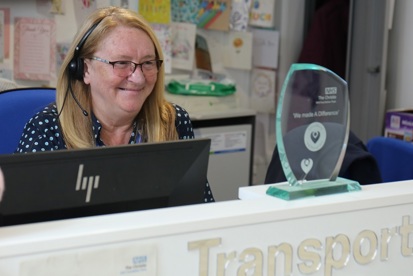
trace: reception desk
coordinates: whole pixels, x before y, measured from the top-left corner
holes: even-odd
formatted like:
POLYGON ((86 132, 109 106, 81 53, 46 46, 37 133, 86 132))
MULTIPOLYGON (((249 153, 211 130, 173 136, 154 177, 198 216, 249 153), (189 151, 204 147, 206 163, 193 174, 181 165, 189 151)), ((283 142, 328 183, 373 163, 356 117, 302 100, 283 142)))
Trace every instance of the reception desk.
POLYGON ((0 228, 0 276, 22 275, 41 276, 50 275, 186 275, 190 276, 225 275, 366 275, 371 276, 412 275, 413 267, 413 180, 383 184, 364 186, 362 191, 289 201, 285 201, 265 195, 268 185, 244 187, 239 189, 240 200, 236 200, 205 204, 73 219, 0 228))

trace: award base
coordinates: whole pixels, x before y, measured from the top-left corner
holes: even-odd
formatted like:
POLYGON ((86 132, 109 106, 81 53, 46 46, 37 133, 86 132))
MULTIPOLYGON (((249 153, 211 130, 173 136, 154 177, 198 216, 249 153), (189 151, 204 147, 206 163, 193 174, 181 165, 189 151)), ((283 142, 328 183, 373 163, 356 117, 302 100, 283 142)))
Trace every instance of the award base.
POLYGON ((356 181, 338 177, 335 181, 324 180, 316 181, 310 181, 305 183, 301 185, 293 186, 288 183, 274 186, 271 186, 267 189, 266 194, 272 196, 285 200, 291 200, 309 197, 312 197, 325 195, 343 193, 348 192, 359 191, 362 189, 359 183, 356 181))

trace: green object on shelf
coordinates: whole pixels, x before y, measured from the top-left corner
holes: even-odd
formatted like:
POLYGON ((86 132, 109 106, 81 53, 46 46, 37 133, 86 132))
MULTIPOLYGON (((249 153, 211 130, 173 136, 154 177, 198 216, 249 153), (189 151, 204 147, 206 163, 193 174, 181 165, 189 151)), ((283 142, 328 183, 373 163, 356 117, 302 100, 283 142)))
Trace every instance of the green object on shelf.
POLYGON ((236 88, 234 84, 227 84, 215 82, 206 82, 198 81, 200 82, 195 81, 187 82, 179 82, 175 80, 171 80, 166 86, 166 90, 172 94, 186 95, 203 96, 227 96, 236 93, 236 88))

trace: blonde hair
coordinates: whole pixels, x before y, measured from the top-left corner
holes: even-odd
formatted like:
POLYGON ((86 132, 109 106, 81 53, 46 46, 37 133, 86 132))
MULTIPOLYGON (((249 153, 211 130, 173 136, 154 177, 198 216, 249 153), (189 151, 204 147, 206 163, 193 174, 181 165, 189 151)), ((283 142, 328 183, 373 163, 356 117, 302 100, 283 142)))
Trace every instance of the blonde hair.
MULTIPOLYGON (((81 80, 76 79, 70 72, 69 66, 74 56, 76 47, 87 32, 98 22, 97 26, 90 34, 77 54, 79 58, 91 57, 97 49, 99 43, 117 26, 124 26, 133 27, 144 31, 154 43, 157 58, 163 59, 163 53, 159 42, 150 25, 141 16, 130 10, 117 7, 105 7, 97 10, 90 15, 78 32, 63 62, 58 78, 57 87, 56 100, 63 137, 66 143, 67 149, 76 148, 86 148, 95 146, 95 139, 93 133, 91 116, 84 116, 74 98, 75 97, 83 108, 91 115, 91 105, 90 88, 81 80), (74 96, 69 95, 71 92, 71 88, 74 96)), ((151 93, 146 100, 136 119, 139 122, 143 137, 149 142, 156 142, 179 139, 175 126, 175 122, 176 112, 173 106, 164 99, 164 74, 163 65, 159 70, 156 83, 151 93)))

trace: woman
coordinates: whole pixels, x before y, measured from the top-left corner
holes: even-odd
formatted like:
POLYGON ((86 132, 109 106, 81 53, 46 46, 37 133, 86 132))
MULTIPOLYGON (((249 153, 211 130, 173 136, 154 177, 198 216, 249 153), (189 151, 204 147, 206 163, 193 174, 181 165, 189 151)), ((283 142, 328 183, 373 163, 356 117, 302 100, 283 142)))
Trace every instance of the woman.
MULTIPOLYGON (((164 97, 164 73, 162 65, 163 55, 160 45, 149 24, 141 17, 132 11, 117 7, 107 7, 97 10, 91 14, 79 31, 61 67, 57 85, 56 104, 50 105, 30 120, 26 126, 16 152, 31 152, 51 150, 86 148, 98 146, 108 146, 146 142, 157 142, 181 139, 190 139, 194 137, 191 121, 187 112, 179 106, 167 102, 164 97)), ((209 185, 206 182, 205 195, 205 202, 214 201, 209 185)))

